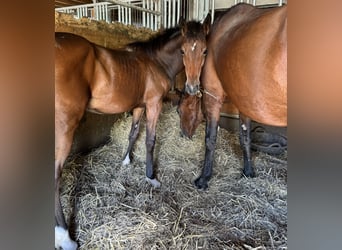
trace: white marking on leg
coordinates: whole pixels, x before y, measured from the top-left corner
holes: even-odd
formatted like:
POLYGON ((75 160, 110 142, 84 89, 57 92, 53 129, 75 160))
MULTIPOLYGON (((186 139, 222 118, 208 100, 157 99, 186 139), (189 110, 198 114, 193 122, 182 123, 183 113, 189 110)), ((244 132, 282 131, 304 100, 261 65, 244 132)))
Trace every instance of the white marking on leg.
POLYGON ((129 153, 128 153, 125 158, 122 162, 123 167, 124 166, 130 164, 130 160, 129 153))
POLYGON ((55 226, 55 248, 57 249, 61 248, 64 250, 76 250, 77 248, 77 243, 70 238, 69 233, 67 230, 59 226, 55 226))
POLYGON ((154 188, 158 188, 162 185, 161 184, 157 179, 151 179, 147 177, 146 176, 146 181, 150 183, 154 188))
POLYGON ((242 124, 241 126, 243 130, 247 130, 247 128, 245 124, 242 124))

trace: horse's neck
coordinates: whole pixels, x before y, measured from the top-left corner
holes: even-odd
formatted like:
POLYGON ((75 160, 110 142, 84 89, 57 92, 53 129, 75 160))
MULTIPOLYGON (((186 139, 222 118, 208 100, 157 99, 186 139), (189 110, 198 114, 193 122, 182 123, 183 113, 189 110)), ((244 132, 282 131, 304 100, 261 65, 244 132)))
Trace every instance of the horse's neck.
POLYGON ((181 36, 177 36, 179 37, 175 38, 167 43, 160 49, 156 52, 156 58, 158 62, 163 68, 170 79, 174 79, 176 75, 180 72, 181 72, 184 67, 182 56, 180 52, 182 40, 181 36))

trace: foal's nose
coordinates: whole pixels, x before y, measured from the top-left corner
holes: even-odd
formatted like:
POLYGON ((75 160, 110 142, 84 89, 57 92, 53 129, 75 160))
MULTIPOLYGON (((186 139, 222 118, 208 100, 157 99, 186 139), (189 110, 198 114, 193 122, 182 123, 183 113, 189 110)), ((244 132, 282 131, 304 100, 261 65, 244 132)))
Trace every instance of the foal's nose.
POLYGON ((191 84, 190 85, 187 81, 185 85, 185 90, 189 95, 193 95, 197 94, 197 93, 199 90, 199 83, 191 84))

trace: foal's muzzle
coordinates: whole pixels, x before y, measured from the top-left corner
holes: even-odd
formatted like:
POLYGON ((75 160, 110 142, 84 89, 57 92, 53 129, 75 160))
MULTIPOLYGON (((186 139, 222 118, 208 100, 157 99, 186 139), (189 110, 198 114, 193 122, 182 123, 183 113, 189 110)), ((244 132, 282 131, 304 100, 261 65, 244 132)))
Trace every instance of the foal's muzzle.
POLYGON ((199 85, 201 84, 197 83, 193 84, 185 83, 185 89, 186 93, 190 94, 188 95, 193 95, 197 94, 200 89, 200 86, 199 85))

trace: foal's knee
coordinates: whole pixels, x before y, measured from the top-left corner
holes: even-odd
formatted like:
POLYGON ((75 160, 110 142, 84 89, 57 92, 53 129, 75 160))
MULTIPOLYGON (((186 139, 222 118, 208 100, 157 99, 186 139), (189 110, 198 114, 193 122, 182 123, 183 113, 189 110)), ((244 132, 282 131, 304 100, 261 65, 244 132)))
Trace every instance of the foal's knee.
POLYGON ((153 148, 155 144, 155 137, 153 138, 147 138, 146 141, 146 148, 149 150, 153 149, 153 148))

